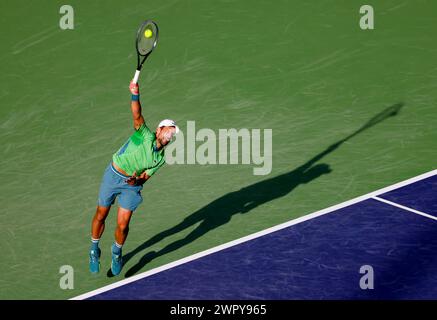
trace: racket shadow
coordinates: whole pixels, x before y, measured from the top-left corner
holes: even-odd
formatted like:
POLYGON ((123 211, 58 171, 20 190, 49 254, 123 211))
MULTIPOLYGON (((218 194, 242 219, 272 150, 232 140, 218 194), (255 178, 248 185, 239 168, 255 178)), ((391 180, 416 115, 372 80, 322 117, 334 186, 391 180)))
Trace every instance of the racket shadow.
POLYGON ((383 110, 355 132, 333 144, 297 168, 291 171, 272 178, 261 181, 220 197, 190 215, 178 224, 153 236, 123 257, 124 264, 142 251, 166 238, 193 226, 199 224, 195 229, 183 238, 169 244, 159 251, 151 251, 142 256, 140 260, 125 273, 125 278, 134 275, 154 259, 177 250, 198 239, 210 231, 228 223, 234 214, 245 214, 261 205, 287 195, 300 185, 309 183, 322 176, 333 172, 328 163, 316 164, 327 155, 333 152, 345 142, 360 133, 389 118, 397 115, 404 104, 399 103, 383 110))

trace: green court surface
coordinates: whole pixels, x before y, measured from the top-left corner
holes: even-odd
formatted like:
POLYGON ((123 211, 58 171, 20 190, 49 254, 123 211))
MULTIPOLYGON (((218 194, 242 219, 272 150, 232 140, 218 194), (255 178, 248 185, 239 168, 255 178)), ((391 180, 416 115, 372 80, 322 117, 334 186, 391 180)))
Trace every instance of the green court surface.
POLYGON ((187 228, 139 252, 127 262, 126 271, 150 251, 157 250, 197 229, 199 237, 143 266, 139 273, 409 178, 436 168, 437 78, 435 30, 437 26, 437 5, 435 1, 390 0, 366 2, 353 0, 315 1, 203 1, 70 1, 74 14, 74 30, 60 30, 59 25, 61 1, 19 1, 3 0, 0 4, 2 14, 0 40, 0 140, 2 152, 0 172, 2 207, 0 214, 0 299, 66 299, 123 279, 124 273, 115 278, 107 277, 116 216, 116 206, 111 211, 102 241, 102 272, 95 277, 88 272, 88 251, 90 244, 90 226, 103 173, 112 156, 132 132, 128 85, 136 66, 134 39, 137 27, 145 17, 155 20, 160 28, 160 43, 143 67, 140 83, 144 117, 152 129, 163 118, 174 118, 185 132, 188 121, 196 121, 196 129, 209 128, 217 132, 221 128, 273 129, 273 170, 268 176, 253 176, 253 165, 166 165, 143 186, 144 201, 134 215, 124 253, 130 252, 155 235, 177 224, 203 207, 201 219, 187 228), (359 10, 362 4, 374 5, 375 30, 361 30, 359 10), (63 264, 74 267, 74 290, 62 290, 59 284, 63 264), (377 115, 394 109, 400 112, 350 136, 377 115), (242 214, 233 210, 231 199, 247 199, 250 210, 242 214))

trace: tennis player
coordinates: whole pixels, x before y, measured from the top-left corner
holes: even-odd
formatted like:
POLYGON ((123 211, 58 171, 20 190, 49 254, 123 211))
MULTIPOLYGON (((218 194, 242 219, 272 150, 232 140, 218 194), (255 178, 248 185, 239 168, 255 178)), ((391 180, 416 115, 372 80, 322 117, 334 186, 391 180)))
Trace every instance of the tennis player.
POLYGON ((111 161, 106 169, 100 186, 97 209, 92 221, 91 234, 92 243, 89 254, 89 268, 92 273, 98 273, 100 269, 100 254, 99 241, 104 231, 106 218, 117 196, 119 205, 117 217, 117 226, 115 230, 115 241, 111 247, 112 255, 111 270, 113 275, 118 275, 122 268, 122 247, 126 240, 129 229, 129 223, 132 215, 142 201, 141 191, 145 182, 165 163, 164 148, 180 130, 173 120, 167 119, 160 122, 155 133, 148 128, 142 115, 138 84, 131 82, 129 88, 132 95, 131 108, 135 131, 119 150, 113 155, 111 161))

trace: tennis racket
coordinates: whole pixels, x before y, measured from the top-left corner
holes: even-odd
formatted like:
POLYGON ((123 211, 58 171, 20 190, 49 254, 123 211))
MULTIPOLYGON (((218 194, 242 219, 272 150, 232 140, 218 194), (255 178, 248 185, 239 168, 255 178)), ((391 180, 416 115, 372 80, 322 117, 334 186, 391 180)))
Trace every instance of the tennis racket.
POLYGON ((136 40, 137 60, 137 68, 133 79, 133 83, 137 83, 140 73, 142 67, 147 58, 157 45, 158 37, 158 27, 156 23, 151 20, 147 20, 143 22, 137 32, 136 40))

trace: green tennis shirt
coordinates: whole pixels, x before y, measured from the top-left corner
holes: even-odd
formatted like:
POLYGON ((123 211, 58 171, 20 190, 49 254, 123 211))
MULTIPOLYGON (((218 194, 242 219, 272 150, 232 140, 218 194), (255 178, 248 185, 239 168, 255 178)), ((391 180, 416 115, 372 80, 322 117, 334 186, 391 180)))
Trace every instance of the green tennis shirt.
POLYGON ((156 149, 156 135, 149 129, 144 122, 130 137, 118 151, 113 156, 113 162, 120 168, 125 171, 129 175, 133 175, 134 171, 138 176, 146 170, 147 176, 152 176, 161 166, 165 164, 164 148, 158 151, 156 149))

